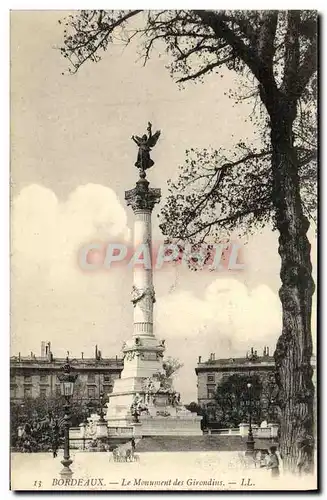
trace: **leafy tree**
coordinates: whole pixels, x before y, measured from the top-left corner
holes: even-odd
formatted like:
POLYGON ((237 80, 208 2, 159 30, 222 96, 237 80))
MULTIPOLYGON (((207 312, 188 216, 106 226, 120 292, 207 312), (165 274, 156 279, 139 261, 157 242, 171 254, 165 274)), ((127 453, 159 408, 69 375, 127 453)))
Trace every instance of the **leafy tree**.
POLYGON ((166 358, 163 363, 163 368, 165 372, 166 377, 170 379, 175 374, 176 374, 179 369, 183 367, 183 365, 178 359, 170 357, 166 358))
MULTIPOLYGON (((33 437, 35 451, 45 447, 49 447, 53 438, 53 429, 57 421, 60 428, 60 437, 63 437, 63 418, 65 413, 64 406, 64 399, 60 396, 53 396, 49 397, 26 398, 21 402, 12 402, 10 412, 11 434, 11 445, 16 446, 18 438, 18 426, 26 427, 26 423, 33 431, 31 436, 28 437, 30 442, 33 437)), ((92 412, 98 409, 96 404, 81 397, 84 391, 81 391, 79 385, 77 385, 75 393, 71 401, 70 410, 70 421, 72 427, 76 427, 88 417, 92 412)))
POLYGON ((214 397, 210 403, 208 403, 204 409, 207 413, 208 421, 217 428, 236 427, 241 423, 249 421, 249 402, 251 397, 252 411, 252 422, 258 425, 264 420, 271 422, 280 423, 276 401, 277 388, 274 373, 272 371, 263 377, 256 374, 250 376, 238 374, 233 374, 223 379, 217 387, 214 397), (251 388, 246 387, 248 383, 251 383, 251 388))
POLYGON ((186 405, 185 406, 186 409, 193 413, 195 413, 199 416, 202 416, 201 425, 201 429, 204 430, 207 428, 208 421, 208 417, 206 408, 202 406, 195 402, 191 402, 190 404, 186 405))
POLYGON ((192 401, 192 402, 186 405, 185 406, 186 409, 194 413, 197 413, 198 415, 202 415, 203 411, 203 407, 196 402, 192 401))
POLYGON ((118 38, 128 43, 139 34, 145 64, 151 55, 156 41, 163 46, 172 59, 170 70, 181 84, 189 80, 202 80, 205 75, 219 72, 223 66, 252 81, 252 97, 258 99, 264 112, 262 127, 263 150, 255 151, 242 144, 233 159, 224 152, 193 152, 186 162, 187 172, 163 211, 163 232, 169 236, 201 241, 223 229, 230 231, 236 228, 253 229, 271 222, 279 234, 279 252, 281 259, 281 287, 279 292, 283 311, 283 328, 275 350, 276 378, 279 389, 278 401, 281 409, 281 449, 286 467, 294 471, 301 462, 301 470, 313 468, 313 407, 311 311, 314 288, 310 255, 310 245, 306 235, 315 197, 306 198, 305 193, 311 193, 316 181, 315 156, 315 144, 310 142, 315 128, 305 118, 306 114, 315 115, 316 102, 317 36, 317 14, 313 11, 191 11, 149 11, 145 14, 138 10, 128 11, 82 11, 67 18, 63 54, 71 62, 73 73, 88 60, 99 62, 101 51, 118 38), (184 196, 180 189, 194 179, 200 182, 197 191, 184 196), (203 169, 209 169, 204 177, 194 172, 199 153, 203 169), (134 16, 142 16, 143 23, 133 27, 129 23, 134 16), (209 221, 200 217, 209 214, 209 221))
POLYGON ((220 415, 220 427, 236 427, 243 422, 247 422, 249 418, 250 405, 251 403, 252 422, 258 424, 263 420, 261 399, 262 401, 262 382, 258 376, 253 376, 249 377, 237 374, 233 374, 224 380, 217 388, 215 395, 215 399, 220 415), (251 389, 246 388, 248 382, 251 382, 251 389))
POLYGON ((163 371, 159 372, 154 375, 154 378, 160 382, 161 387, 167 389, 172 388, 173 380, 173 376, 183 365, 179 360, 171 357, 167 357, 163 362, 163 371))
POLYGON ((23 403, 11 402, 11 445, 19 447, 28 451, 45 451, 51 448, 55 440, 59 446, 63 436, 63 430, 59 423, 64 414, 56 406, 53 400, 45 402, 44 398, 25 398, 23 403), (23 434, 21 437, 18 436, 18 427, 22 428, 23 434))

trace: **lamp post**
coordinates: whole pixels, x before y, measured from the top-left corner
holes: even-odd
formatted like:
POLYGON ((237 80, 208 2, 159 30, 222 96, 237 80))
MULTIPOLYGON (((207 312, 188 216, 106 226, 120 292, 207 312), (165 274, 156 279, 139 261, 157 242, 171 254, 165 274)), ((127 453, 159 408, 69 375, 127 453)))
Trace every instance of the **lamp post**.
POLYGON ((19 425, 22 425, 24 423, 25 417, 25 405, 23 401, 19 406, 18 417, 18 421, 19 425))
POLYGON ((73 369, 70 364, 68 356, 67 356, 65 364, 62 369, 62 373, 58 377, 60 382, 61 394, 65 399, 65 403, 64 408, 65 412, 64 419, 64 457, 62 461, 63 468, 60 474, 65 477, 71 477, 73 473, 69 466, 74 462, 70 459, 69 432, 70 424, 70 410, 71 408, 70 403, 74 388, 74 384, 76 380, 78 375, 75 373, 73 373, 73 369))
POLYGON ((105 404, 104 397, 105 396, 103 392, 101 392, 99 398, 99 410, 100 422, 105 422, 104 416, 104 412, 103 409, 105 404))
POLYGON ((270 403, 270 413, 269 417, 271 418, 271 423, 275 423, 276 419, 276 402, 274 398, 271 398, 270 403))
POLYGON ((248 392, 249 412, 249 425, 248 438, 246 444, 246 455, 252 455, 253 457, 254 452, 254 448, 255 442, 253 437, 252 424, 252 384, 248 382, 247 386, 248 392))

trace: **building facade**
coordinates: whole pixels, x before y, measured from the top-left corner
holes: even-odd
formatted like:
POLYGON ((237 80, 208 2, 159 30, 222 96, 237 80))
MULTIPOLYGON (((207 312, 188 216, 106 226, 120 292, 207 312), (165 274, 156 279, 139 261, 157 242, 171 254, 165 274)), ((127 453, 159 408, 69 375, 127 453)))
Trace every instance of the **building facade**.
MULTIPOLYGON (((49 397, 60 395, 60 384, 58 376, 65 362, 65 358, 55 358, 51 350, 51 343, 44 340, 41 344, 41 356, 36 356, 32 351, 30 356, 12 356, 10 359, 10 397, 12 402, 19 402, 26 398, 49 397)), ((101 393, 108 394, 112 392, 113 384, 115 379, 120 377, 121 372, 123 368, 123 359, 116 356, 115 358, 103 358, 100 350, 95 345, 95 353, 93 358, 85 358, 82 352, 81 357, 77 359, 71 359, 71 363, 78 374, 78 378, 76 384, 76 389, 81 399, 90 400, 98 400, 101 393)))
MULTIPOLYGON (((269 347, 264 347, 263 351, 261 355, 253 348, 243 357, 239 358, 215 359, 215 353, 211 353, 208 361, 202 361, 200 355, 195 371, 197 376, 198 404, 203 407, 206 406, 212 402, 218 386, 226 379, 232 375, 237 374, 249 377, 249 380, 253 375, 258 375, 263 385, 273 385, 275 378, 275 363, 273 355, 269 351, 269 347)), ((316 387, 316 365, 315 358, 312 358, 313 376, 313 382, 316 387)))
POLYGON ((207 361, 202 361, 200 355, 197 366, 195 370, 197 376, 198 404, 204 406, 211 402, 215 394, 217 388, 225 379, 234 374, 237 374, 251 377, 256 374, 263 380, 267 381, 272 379, 274 375, 274 358, 269 352, 269 348, 265 347, 261 356, 252 348, 246 356, 241 358, 216 359, 213 352, 207 361))

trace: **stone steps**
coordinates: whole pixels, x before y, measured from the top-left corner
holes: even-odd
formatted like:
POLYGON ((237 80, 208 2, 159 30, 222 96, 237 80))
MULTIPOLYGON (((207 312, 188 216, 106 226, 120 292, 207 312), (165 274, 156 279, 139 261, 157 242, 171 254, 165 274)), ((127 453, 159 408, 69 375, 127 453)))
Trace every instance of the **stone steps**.
MULTIPOLYGON (((239 436, 237 436, 203 435, 205 436, 166 436, 144 437, 136 444, 136 452, 155 452, 164 451, 168 452, 205 451, 246 451, 246 439, 239 436)), ((267 449, 271 445, 271 441, 264 439, 255 439, 255 449, 267 449)))

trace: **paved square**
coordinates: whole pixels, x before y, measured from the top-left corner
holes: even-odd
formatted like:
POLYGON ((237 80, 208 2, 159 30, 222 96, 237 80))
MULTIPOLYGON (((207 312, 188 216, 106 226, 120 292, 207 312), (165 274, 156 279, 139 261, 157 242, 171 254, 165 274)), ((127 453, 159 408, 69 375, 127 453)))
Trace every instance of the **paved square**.
POLYGON ((263 469, 247 468, 239 452, 173 452, 139 453, 139 462, 116 463, 112 461, 111 454, 90 452, 72 451, 72 457, 74 461, 71 467, 74 472, 72 477, 73 481, 65 485, 60 479, 62 452, 60 451, 59 456, 54 460, 51 453, 11 453, 11 489, 16 490, 147 490, 221 490, 286 489, 303 489, 308 490, 316 488, 316 481, 312 478, 296 478, 283 475, 277 479, 272 479, 269 470, 263 469))

